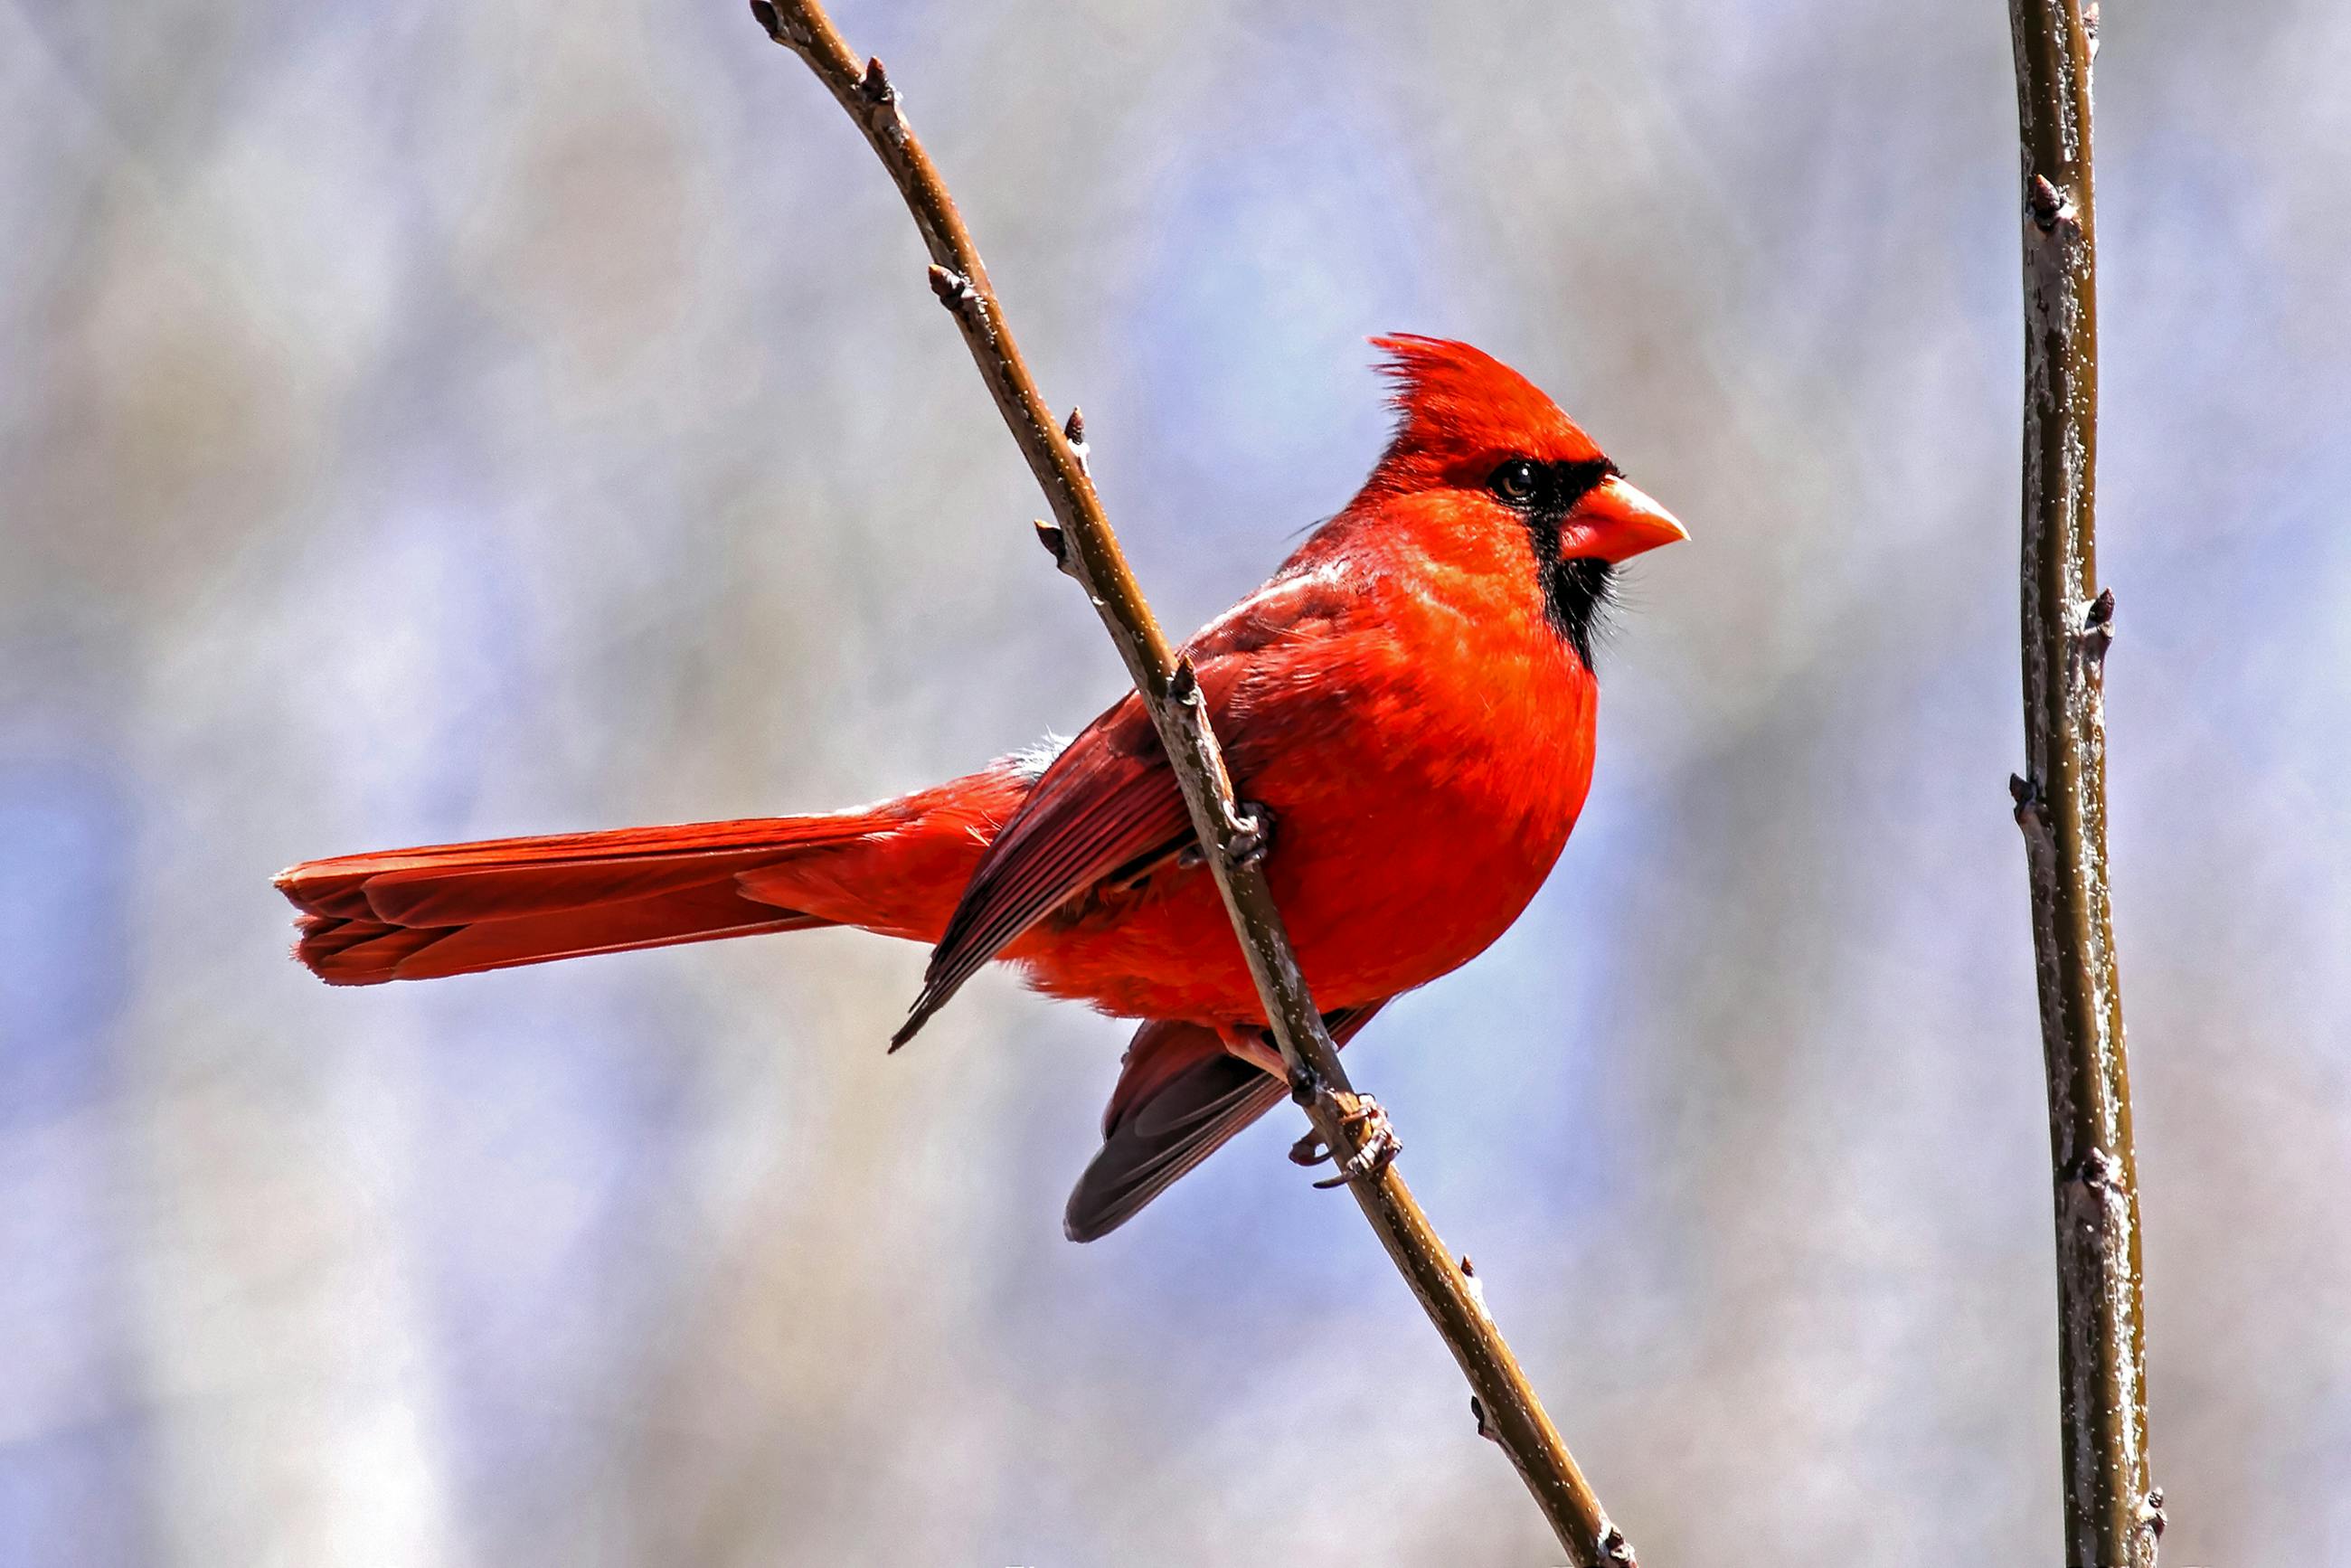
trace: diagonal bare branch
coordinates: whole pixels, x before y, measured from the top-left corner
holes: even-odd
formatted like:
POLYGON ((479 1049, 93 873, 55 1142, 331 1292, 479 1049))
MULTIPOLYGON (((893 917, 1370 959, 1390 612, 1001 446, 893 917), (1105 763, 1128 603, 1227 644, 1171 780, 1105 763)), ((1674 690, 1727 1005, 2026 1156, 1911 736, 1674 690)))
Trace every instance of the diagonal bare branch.
POLYGON ((898 94, 878 60, 859 62, 816 0, 752 0, 752 13, 772 38, 799 55, 862 131, 904 195, 931 256, 931 286, 954 317, 999 412, 1044 492, 1055 523, 1040 528, 1050 549, 1092 600, 1156 726, 1255 980, 1296 1099, 1344 1170, 1361 1207, 1470 1382, 1479 1430, 1501 1444, 1578 1568, 1635 1568, 1635 1554, 1581 1473, 1485 1306, 1481 1291, 1442 1243, 1392 1165, 1395 1140, 1374 1102, 1353 1092, 1308 990, 1260 864, 1264 839, 1239 807, 1196 678, 1165 637, 1133 576, 1090 480, 1080 431, 1059 429, 1011 334, 972 239, 936 168, 909 128, 898 94))

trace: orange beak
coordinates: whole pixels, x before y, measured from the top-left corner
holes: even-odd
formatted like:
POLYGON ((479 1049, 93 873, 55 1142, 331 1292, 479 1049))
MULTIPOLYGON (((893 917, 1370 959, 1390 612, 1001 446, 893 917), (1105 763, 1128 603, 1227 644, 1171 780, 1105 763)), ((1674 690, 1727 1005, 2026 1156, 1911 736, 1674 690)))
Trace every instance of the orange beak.
POLYGON ((1570 513, 1569 523, 1591 550, 1613 565, 1661 546, 1688 539, 1687 530, 1667 511, 1636 487, 1613 476, 1586 494, 1570 513))

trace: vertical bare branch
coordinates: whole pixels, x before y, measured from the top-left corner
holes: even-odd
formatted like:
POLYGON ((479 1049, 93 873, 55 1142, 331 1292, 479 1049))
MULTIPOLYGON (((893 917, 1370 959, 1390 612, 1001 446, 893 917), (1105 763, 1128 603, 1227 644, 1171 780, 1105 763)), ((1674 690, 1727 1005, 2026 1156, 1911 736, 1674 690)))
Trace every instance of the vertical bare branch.
POLYGON ((2027 845, 2054 1173, 2067 1563, 2077 1568, 2154 1568, 2162 1520, 2160 1494, 2150 1488, 2146 1431, 2139 1218, 2124 1031, 2107 882, 2103 668, 2114 631, 2114 595, 2096 588, 2095 517, 2097 369, 2090 70, 2097 16, 2094 0, 2011 0, 2022 150, 2022 235, 2026 337, 2021 633, 2028 771, 2011 785, 2027 845))
POLYGON ((1127 565, 1088 476, 1081 426, 1059 429, 1014 340, 968 232, 935 167, 912 132, 881 62, 857 60, 816 0, 752 0, 752 12, 772 38, 800 56, 862 130, 904 195, 932 258, 931 286, 954 316, 1003 418, 1044 491, 1056 522, 1039 530, 1058 562, 1089 594, 1126 664, 1172 762, 1201 843, 1244 950, 1297 1099, 1345 1172, 1361 1207, 1471 1383, 1478 1429, 1504 1448, 1576 1565, 1635 1568, 1633 1549, 1608 1520, 1485 1307, 1482 1291, 1445 1247, 1390 1163, 1396 1142, 1375 1102, 1353 1091, 1308 990, 1262 871, 1263 835, 1238 805, 1196 678, 1162 633, 1127 565))

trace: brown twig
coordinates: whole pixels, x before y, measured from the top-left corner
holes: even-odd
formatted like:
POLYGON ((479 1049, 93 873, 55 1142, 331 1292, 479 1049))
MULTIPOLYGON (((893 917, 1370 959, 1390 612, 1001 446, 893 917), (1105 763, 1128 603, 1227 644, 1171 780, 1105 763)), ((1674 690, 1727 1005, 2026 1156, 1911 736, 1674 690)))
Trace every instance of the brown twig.
POLYGON ((1068 432, 1058 427, 1008 329, 975 246, 937 171, 911 131, 880 61, 859 63, 816 0, 752 0, 752 12, 772 38, 800 56, 862 130, 904 195, 932 258, 931 286, 954 316, 999 411, 1044 492, 1056 522, 1038 528, 1045 546, 1092 598, 1156 727, 1251 970, 1296 1098, 1339 1163, 1363 1210, 1461 1366, 1474 1391, 1479 1429, 1503 1446, 1576 1564, 1633 1568, 1635 1554, 1584 1479, 1468 1279, 1439 1239, 1391 1164, 1396 1142, 1374 1103, 1353 1091, 1305 983, 1260 864, 1265 850, 1259 826, 1239 807, 1192 668, 1166 642, 1129 569, 1087 474, 1081 427, 1073 413, 1068 432))
POLYGON ((2139 1217, 2124 1030, 2107 883, 2103 670, 2114 632, 2114 595, 2095 589, 2096 336, 2090 66, 2095 46, 2096 0, 2010 0, 2023 156, 2022 226, 2026 332, 2022 613, 2027 773, 2011 781, 2015 814, 2027 841, 2054 1173, 2066 1560, 2077 1568, 2153 1568, 2164 1514, 2149 1479, 2146 1420, 2139 1217))

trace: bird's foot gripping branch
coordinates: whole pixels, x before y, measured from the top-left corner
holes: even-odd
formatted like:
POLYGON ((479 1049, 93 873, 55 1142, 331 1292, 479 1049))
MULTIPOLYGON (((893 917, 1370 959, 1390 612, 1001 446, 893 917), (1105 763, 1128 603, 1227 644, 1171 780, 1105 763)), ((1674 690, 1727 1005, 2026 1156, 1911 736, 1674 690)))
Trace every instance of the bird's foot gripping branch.
MULTIPOLYGON (((1371 1095, 1361 1095, 1353 1113, 1343 1113, 1340 1118, 1357 1136, 1354 1152, 1341 1164, 1336 1174, 1312 1185, 1325 1190, 1378 1175, 1402 1153, 1402 1144, 1384 1109, 1371 1095)), ((1333 1151, 1319 1134, 1309 1132, 1293 1145, 1289 1157, 1299 1166, 1313 1167, 1333 1161, 1333 1151)), ((1314 1085, 1294 1082, 1292 1093, 1301 1105, 1311 1104, 1316 1096, 1314 1085)))

